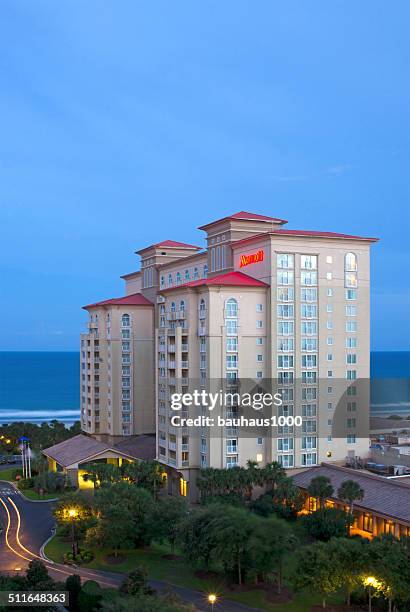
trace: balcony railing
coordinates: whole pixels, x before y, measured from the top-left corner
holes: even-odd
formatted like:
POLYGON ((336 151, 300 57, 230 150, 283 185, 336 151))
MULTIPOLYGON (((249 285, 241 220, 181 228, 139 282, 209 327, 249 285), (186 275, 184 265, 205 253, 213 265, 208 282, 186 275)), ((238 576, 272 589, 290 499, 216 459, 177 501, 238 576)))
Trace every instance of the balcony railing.
POLYGON ((168 346, 168 352, 173 353, 175 353, 176 348, 175 344, 171 344, 169 345, 168 346))
POLYGON ((238 447, 236 446, 227 445, 227 454, 237 454, 238 452, 238 447))
POLYGON ((187 343, 183 343, 181 346, 181 351, 183 352, 187 352, 188 350, 188 345, 187 343))

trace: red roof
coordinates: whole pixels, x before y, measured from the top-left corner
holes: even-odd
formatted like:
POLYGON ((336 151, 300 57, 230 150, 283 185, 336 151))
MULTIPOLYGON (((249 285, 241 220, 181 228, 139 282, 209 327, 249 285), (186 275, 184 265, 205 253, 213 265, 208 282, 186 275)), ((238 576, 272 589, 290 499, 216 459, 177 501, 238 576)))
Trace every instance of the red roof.
POLYGON ((315 231, 307 230, 300 230, 280 229, 278 228, 266 233, 264 232, 234 242, 233 245, 243 244, 248 242, 252 242, 268 235, 275 236, 275 235, 294 236, 309 237, 313 238, 317 237, 322 238, 356 240, 371 242, 377 242, 380 238, 358 236, 332 232, 315 231))
POLYGON ((175 249, 179 248, 197 250, 195 251, 201 250, 202 247, 198 247, 198 246, 171 240, 167 240, 151 245, 140 250, 135 252, 138 254, 152 248, 164 248, 171 249, 175 248, 175 249))
POLYGON ((87 309, 96 307, 116 305, 143 306, 153 306, 152 302, 139 293, 135 293, 123 297, 117 298, 113 298, 95 303, 84 306, 83 309, 87 309))
POLYGON ((272 222, 277 223, 282 225, 288 222, 282 219, 276 218, 271 217, 249 212, 245 211, 241 211, 222 218, 204 225, 197 229, 204 229, 212 225, 220 222, 226 220, 240 220, 257 221, 272 222))
POLYGON ((239 286, 247 287, 245 286, 254 287, 266 287, 270 286, 266 283, 241 272, 229 272, 224 274, 218 275, 211 278, 197 280, 167 288, 160 291, 161 292, 183 288, 192 288, 200 286, 239 286))

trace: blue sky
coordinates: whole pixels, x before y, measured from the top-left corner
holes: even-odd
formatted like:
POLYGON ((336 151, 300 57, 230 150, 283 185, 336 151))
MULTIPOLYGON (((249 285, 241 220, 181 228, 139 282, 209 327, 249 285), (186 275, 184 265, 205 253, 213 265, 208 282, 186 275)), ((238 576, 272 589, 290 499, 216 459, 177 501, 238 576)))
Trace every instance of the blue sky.
POLYGON ((409 243, 409 120, 410 96, 408 27, 410 11, 409 2, 355 1, 250 1, 164 2, 35 0, 2 0, 0 30, 0 317, 1 323, 0 350, 76 350, 85 317, 80 305, 122 293, 120 275, 136 268, 135 249, 166 238, 203 244, 202 233, 194 228, 217 217, 243 209, 289 219, 289 228, 333 230, 381 237, 381 242, 373 248, 372 348, 378 350, 410 350, 409 243))

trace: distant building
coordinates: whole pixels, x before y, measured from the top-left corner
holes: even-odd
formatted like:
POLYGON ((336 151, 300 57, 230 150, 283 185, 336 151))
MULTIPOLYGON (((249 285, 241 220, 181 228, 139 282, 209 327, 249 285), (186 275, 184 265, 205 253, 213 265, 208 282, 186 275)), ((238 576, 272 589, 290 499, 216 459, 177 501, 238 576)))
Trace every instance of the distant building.
MULTIPOLYGON (((126 296, 85 306, 89 314, 88 333, 81 335, 81 424, 84 432, 110 444, 126 436, 156 433, 156 456, 168 474, 170 491, 195 496, 195 479, 200 467, 228 468, 254 459, 261 465, 276 459, 287 469, 311 467, 325 460, 343 462, 346 457, 368 457, 369 397, 367 391, 357 396, 357 381, 369 379, 370 331, 370 246, 376 239, 330 232, 287 229, 285 220, 242 211, 211 222, 199 228, 206 233, 207 250, 190 244, 166 240, 139 250, 141 271, 124 275, 126 296), (288 426, 277 428, 267 436, 242 437, 234 426, 215 434, 205 427, 194 436, 185 428, 171 425, 170 396, 176 392, 186 392, 194 380, 200 389, 208 389, 212 381, 221 380, 233 389, 243 379, 254 381, 277 380, 284 402, 279 415, 302 417, 300 430, 288 426), (340 404, 336 381, 342 381, 348 392, 338 418, 343 421, 342 434, 335 435, 336 404, 340 404)), ((235 416, 237 406, 231 405, 228 412, 235 416)))

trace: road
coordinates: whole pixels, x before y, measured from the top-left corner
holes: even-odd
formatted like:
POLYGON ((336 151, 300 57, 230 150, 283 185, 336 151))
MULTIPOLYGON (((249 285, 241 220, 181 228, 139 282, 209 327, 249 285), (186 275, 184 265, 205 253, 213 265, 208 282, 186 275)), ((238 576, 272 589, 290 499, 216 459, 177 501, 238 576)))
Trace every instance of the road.
MULTIPOLYGON (((104 588, 118 588, 125 577, 123 574, 91 570, 80 567, 70 567, 45 560, 41 555, 41 547, 53 532, 54 520, 52 513, 52 502, 34 502, 26 500, 11 484, 5 481, 0 481, 0 513, 3 529, 0 539, 0 572, 15 574, 24 572, 29 562, 34 559, 39 559, 44 562, 51 577, 56 580, 63 581, 74 573, 80 575, 83 582, 87 580, 95 580, 104 588)), ((204 612, 210 612, 210 607, 206 600, 206 594, 190 589, 169 584, 161 581, 151 580, 148 584, 158 591, 162 592, 171 590, 180 596, 184 601, 194 603, 197 608, 204 612)), ((221 598, 215 606, 215 612, 256 612, 257 608, 251 608, 242 604, 221 598)))

